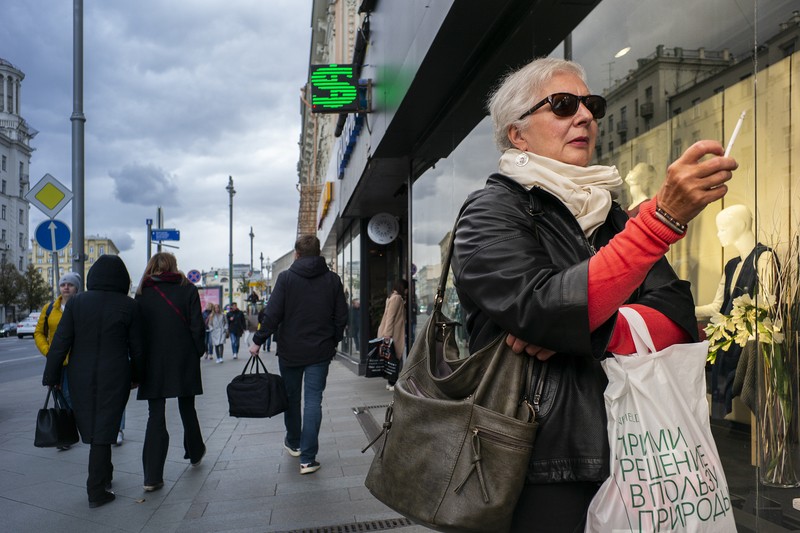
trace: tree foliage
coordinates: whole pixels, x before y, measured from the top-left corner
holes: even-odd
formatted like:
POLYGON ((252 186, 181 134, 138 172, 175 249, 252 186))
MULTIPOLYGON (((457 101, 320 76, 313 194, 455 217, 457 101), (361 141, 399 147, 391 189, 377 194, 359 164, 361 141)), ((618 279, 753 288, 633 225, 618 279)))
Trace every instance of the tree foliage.
POLYGON ((48 301, 52 299, 51 289, 42 277, 37 271, 33 264, 29 264, 22 278, 21 289, 18 301, 22 308, 32 311, 38 311, 48 301))
POLYGON ((4 262, 0 266, 0 306, 10 307, 18 303, 24 281, 23 276, 12 263, 4 262))

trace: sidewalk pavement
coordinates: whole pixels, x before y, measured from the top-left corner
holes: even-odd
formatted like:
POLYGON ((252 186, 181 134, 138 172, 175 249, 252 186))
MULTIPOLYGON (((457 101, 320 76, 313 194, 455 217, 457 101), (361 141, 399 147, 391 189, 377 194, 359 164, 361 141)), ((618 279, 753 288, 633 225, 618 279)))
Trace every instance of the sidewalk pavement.
MULTIPOLYGON (((397 530, 406 533, 422 533, 430 530, 410 523, 373 497, 363 485, 374 452, 360 453, 368 441, 364 428, 378 427, 392 394, 385 389, 385 380, 359 377, 340 360, 333 360, 323 401, 323 417, 318 458, 322 466, 315 474, 299 475, 299 458, 291 457, 283 448, 284 430, 282 414, 270 419, 239 419, 228 416, 226 386, 243 368, 248 356, 243 342, 239 360, 232 360, 228 343, 223 364, 202 359, 204 394, 196 398, 196 406, 208 452, 199 466, 193 467, 183 458, 182 429, 176 400, 167 401, 167 418, 171 441, 165 471, 165 488, 151 493, 144 493, 141 454, 147 418, 147 401, 137 401, 133 390, 126 412, 125 440, 122 446, 112 447, 114 501, 97 509, 89 509, 85 487, 89 446, 80 443, 65 451, 33 447, 35 419, 46 393, 40 376, 4 384, 0 393, 0 512, 4 531, 20 533, 63 532, 89 533, 128 532, 260 532, 287 531, 320 532, 397 530)), ((270 372, 277 372, 277 360, 273 353, 261 353, 270 372)))

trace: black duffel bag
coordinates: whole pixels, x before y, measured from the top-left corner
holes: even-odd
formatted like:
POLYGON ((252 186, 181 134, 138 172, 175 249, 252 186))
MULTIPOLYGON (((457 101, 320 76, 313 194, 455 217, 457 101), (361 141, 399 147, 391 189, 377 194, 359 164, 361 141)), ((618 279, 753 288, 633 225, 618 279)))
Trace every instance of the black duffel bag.
POLYGON ((284 382, 280 375, 269 373, 259 355, 251 355, 241 374, 235 377, 227 386, 227 392, 230 416, 248 418, 260 418, 271 417, 284 412, 287 408, 288 401, 284 382))

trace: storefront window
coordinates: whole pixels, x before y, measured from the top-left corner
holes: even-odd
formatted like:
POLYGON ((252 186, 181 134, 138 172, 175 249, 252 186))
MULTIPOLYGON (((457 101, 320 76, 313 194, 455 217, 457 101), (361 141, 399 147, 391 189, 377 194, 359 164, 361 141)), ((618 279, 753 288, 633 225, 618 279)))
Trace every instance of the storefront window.
POLYGON ((350 297, 348 303, 349 308, 348 331, 351 341, 351 353, 356 359, 360 353, 360 315, 361 303, 360 299, 361 283, 361 247, 359 226, 357 222, 351 226, 351 250, 350 263, 346 266, 350 272, 350 297))
MULTIPOLYGON (((450 234, 461 206, 470 192, 480 189, 490 174, 495 171, 499 154, 493 144, 490 120, 484 119, 463 142, 458 145, 448 159, 440 162, 417 180, 413 186, 412 258, 413 286, 416 302, 417 318, 412 331, 416 338, 433 308, 434 299, 441 274, 442 259, 447 250, 450 234)), ((456 336, 463 354, 468 353, 464 326, 465 320, 454 289, 452 272, 448 277, 443 310, 448 317, 463 324, 457 330, 456 336)))

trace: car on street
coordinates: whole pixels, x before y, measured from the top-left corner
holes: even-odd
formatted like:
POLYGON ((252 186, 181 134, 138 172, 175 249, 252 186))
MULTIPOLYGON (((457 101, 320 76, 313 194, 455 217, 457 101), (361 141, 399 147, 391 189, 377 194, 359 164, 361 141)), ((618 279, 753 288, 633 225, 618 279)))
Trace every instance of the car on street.
POLYGON ((33 337, 40 313, 31 313, 30 315, 17 324, 17 329, 16 333, 18 338, 21 339, 28 335, 31 337, 33 337))
POLYGON ((11 336, 16 335, 17 331, 17 323, 7 323, 2 325, 0 329, 0 337, 7 337, 11 336))

